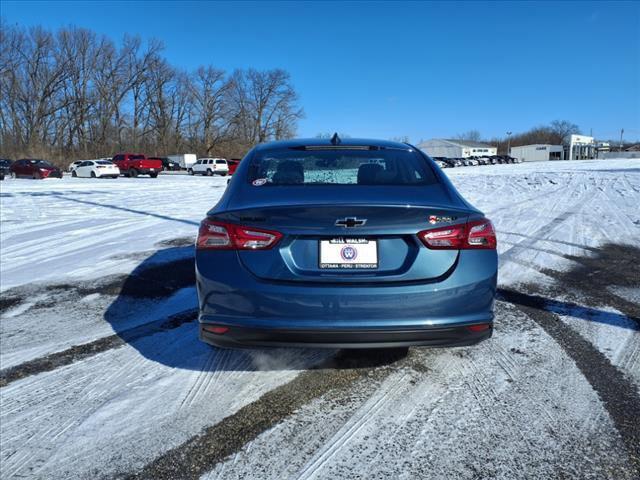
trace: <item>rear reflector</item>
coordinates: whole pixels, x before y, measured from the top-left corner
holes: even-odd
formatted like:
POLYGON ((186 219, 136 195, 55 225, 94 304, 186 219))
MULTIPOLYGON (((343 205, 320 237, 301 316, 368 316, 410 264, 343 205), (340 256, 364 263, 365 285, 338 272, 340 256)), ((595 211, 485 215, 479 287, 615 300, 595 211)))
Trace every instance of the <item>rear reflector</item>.
POLYGON ((282 238, 282 234, 278 232, 250 227, 246 227, 230 223, 213 221, 205 218, 200 225, 196 246, 197 249, 215 249, 238 250, 252 250, 267 249, 271 248, 282 238))
POLYGON ((496 240, 495 231, 490 220, 485 218, 485 219, 471 221, 464 224, 455 225, 434 229, 422 231, 418 233, 418 237, 429 249, 447 249, 451 250, 470 249, 496 249, 496 240))
POLYGON ((202 327, 205 331, 219 335, 225 334, 225 333, 229 331, 229 327, 224 326, 206 325, 202 327))
POLYGON ((472 325, 465 327, 470 331, 475 333, 479 332, 482 332, 490 329, 492 325, 485 323, 484 324, 480 324, 472 325))

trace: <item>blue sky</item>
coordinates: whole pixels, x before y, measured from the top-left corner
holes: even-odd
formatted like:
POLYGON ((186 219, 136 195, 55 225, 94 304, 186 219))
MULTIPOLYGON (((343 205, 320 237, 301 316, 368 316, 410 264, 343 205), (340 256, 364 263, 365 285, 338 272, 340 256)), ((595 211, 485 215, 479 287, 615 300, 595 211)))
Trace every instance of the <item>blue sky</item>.
POLYGON ((625 138, 640 139, 640 3, 580 2, 483 3, 323 2, 278 3, 158 2, 75 1, 21 2, 1 1, 1 14, 5 21, 27 26, 40 25, 50 28, 71 25, 85 27, 119 40, 125 32, 164 41, 166 57, 172 64, 189 70, 208 63, 232 72, 236 67, 283 68, 289 71, 307 116, 299 125, 299 136, 313 136, 321 132, 341 131, 356 136, 388 138, 407 135, 413 142, 432 137, 447 137, 477 128, 484 137, 501 136, 508 130, 517 132, 558 119, 568 119, 600 138, 619 138, 620 128, 625 128, 625 138))

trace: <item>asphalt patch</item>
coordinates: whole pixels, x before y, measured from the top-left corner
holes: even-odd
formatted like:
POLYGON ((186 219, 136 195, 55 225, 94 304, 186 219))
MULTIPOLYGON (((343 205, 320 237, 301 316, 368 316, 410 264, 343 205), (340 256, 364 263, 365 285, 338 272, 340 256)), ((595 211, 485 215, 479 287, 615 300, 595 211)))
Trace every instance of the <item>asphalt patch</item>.
MULTIPOLYGON (((563 294, 572 299, 594 306, 612 306, 634 321, 639 322, 640 314, 640 305, 629 301, 611 292, 610 287, 615 286, 640 288, 640 248, 628 245, 606 244, 594 250, 592 255, 582 256, 564 255, 564 257, 574 262, 574 267, 567 271, 559 271, 541 268, 541 272, 555 279, 563 294)), ((544 291, 545 290, 528 284, 528 290, 544 291)))
POLYGON ((3 295, 0 299, 0 314, 3 314, 9 310, 19 305, 24 302, 25 298, 23 296, 7 294, 3 294, 3 295))

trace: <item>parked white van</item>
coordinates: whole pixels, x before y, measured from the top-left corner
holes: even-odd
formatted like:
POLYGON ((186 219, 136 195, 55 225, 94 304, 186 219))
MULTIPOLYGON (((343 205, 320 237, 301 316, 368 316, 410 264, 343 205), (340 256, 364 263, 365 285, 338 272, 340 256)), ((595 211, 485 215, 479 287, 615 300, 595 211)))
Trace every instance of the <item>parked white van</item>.
POLYGON ((194 154, 179 154, 175 155, 168 155, 168 159, 178 164, 183 169, 189 169, 195 164, 197 160, 197 156, 194 154))
POLYGON ((211 176, 215 174, 218 174, 225 177, 229 171, 227 160, 223 158, 202 158, 197 160, 197 161, 188 171, 189 175, 199 174, 211 176))

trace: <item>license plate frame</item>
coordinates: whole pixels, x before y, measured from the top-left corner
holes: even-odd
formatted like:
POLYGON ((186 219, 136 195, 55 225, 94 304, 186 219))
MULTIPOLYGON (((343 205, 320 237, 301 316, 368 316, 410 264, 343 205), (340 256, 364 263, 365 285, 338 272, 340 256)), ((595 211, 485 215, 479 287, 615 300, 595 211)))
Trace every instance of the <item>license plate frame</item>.
POLYGON ((318 265, 321 270, 376 270, 379 266, 379 255, 378 242, 376 239, 344 237, 336 237, 328 239, 322 239, 318 240, 318 265))

